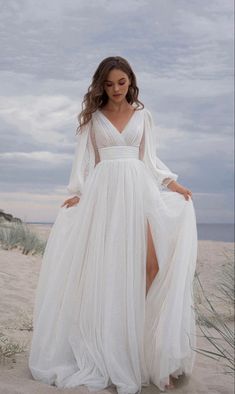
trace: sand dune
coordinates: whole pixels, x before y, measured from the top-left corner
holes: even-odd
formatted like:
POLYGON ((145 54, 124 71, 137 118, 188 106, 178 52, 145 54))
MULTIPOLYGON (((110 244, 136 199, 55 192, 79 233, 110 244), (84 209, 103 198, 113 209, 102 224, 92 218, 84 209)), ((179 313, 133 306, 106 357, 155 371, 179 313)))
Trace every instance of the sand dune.
MULTIPOLYGON (((41 256, 23 255, 20 251, 14 250, 10 251, 0 250, 0 332, 6 335, 9 339, 18 343, 24 347, 24 351, 14 356, 0 364, 0 394, 22 394, 77 393, 90 393, 84 386, 75 389, 60 389, 46 385, 33 379, 27 365, 29 348, 32 335, 32 315, 35 292, 41 261, 41 256)), ((193 394, 204 394, 208 393, 215 394, 233 394, 233 383, 232 378, 224 374, 224 368, 221 362, 217 362, 197 353, 195 366, 192 377, 181 377, 172 393, 193 394)), ((234 247, 233 243, 206 241, 199 241, 197 270, 209 296, 217 302, 217 306, 227 319, 232 318, 231 309, 227 308, 221 302, 216 301, 216 295, 215 290, 227 258, 232 258, 234 247)), ((40 225, 32 225, 33 229, 45 240, 48 236, 51 227, 40 225)), ((152 384, 151 386, 141 391, 146 394, 161 392, 152 384)), ((198 337, 198 347, 204 347, 209 348, 206 340, 198 337)), ((116 393, 115 387, 111 387, 101 392, 106 393, 110 392, 116 393)), ((199 329, 197 335, 201 335, 199 329)))

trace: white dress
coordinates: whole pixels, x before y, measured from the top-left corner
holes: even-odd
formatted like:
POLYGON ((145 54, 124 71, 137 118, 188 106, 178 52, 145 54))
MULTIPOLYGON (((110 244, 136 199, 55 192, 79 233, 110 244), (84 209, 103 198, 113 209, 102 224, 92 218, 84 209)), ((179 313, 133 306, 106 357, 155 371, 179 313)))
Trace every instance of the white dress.
POLYGON ((170 180, 179 178, 156 156, 151 113, 148 109, 135 111, 121 134, 99 109, 94 113, 91 120, 78 135, 75 155, 68 188, 69 194, 81 196, 79 204, 70 208, 60 208, 48 240, 42 263, 36 295, 33 320, 34 328, 29 360, 29 367, 34 378, 61 388, 86 385, 90 391, 102 390, 111 384, 115 385, 119 394, 137 393, 151 382, 163 390, 170 374, 176 377, 181 373, 191 374, 195 356, 195 324, 193 292, 193 283, 197 254, 197 233, 195 213, 192 199, 186 200, 183 195, 165 188, 170 180), (146 296, 147 225, 149 221, 159 266, 159 270, 146 296))

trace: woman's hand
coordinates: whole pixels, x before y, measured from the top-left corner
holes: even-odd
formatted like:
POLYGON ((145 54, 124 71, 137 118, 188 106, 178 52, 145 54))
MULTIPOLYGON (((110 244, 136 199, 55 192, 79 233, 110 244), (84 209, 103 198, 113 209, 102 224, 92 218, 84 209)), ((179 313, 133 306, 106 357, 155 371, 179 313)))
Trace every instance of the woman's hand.
POLYGON ((179 193, 183 195, 186 200, 189 200, 189 197, 193 198, 192 197, 192 191, 186 188, 180 184, 173 180, 173 181, 170 182, 167 187, 171 190, 179 193))
POLYGON ((80 200, 81 199, 77 196, 75 196, 73 197, 68 199, 64 201, 64 203, 60 206, 62 207, 66 205, 66 208, 71 207, 77 204, 80 200))
POLYGON ((189 199, 190 196, 192 199, 192 194, 191 190, 188 189, 182 186, 180 187, 182 187, 182 191, 179 191, 180 194, 184 194, 183 195, 186 200, 190 200, 189 199))

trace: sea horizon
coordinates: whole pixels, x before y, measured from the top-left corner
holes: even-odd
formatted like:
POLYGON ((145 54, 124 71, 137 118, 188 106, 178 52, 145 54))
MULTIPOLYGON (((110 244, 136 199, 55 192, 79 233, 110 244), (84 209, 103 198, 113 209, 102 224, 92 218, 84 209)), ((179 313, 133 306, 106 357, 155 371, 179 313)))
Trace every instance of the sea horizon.
MULTIPOLYGON (((199 240, 208 240, 217 241, 230 242, 234 242, 234 223, 197 223, 198 239, 199 240)), ((52 226, 54 222, 26 222, 26 224, 39 225, 52 226)))

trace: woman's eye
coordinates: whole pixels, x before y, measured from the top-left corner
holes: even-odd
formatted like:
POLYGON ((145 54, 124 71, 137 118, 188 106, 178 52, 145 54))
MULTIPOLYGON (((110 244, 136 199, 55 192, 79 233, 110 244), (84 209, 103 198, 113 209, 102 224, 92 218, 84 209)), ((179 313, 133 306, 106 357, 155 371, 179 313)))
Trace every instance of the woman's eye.
MULTIPOLYGON (((121 86, 125 84, 127 82, 119 82, 119 86, 120 84, 121 86)), ((112 87, 112 84, 110 84, 106 83, 106 87, 112 87)))

